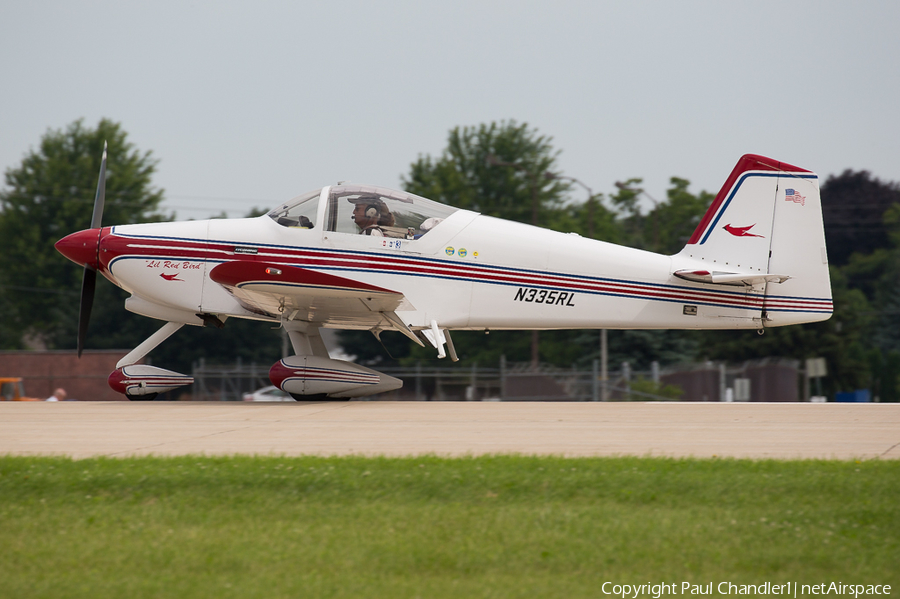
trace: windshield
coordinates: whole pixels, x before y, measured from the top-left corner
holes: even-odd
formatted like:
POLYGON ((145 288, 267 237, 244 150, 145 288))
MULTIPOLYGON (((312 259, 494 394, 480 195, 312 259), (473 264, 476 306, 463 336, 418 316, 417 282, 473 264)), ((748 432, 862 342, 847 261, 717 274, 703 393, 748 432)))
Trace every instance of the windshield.
POLYGON ((280 225, 287 227, 311 229, 315 227, 315 220, 317 215, 318 203, 321 189, 300 195, 269 212, 268 216, 274 220, 280 225))
POLYGON ((338 185, 331 188, 328 201, 326 230, 354 234, 364 234, 413 240, 419 238, 436 227, 458 209, 410 193, 371 186, 338 185))

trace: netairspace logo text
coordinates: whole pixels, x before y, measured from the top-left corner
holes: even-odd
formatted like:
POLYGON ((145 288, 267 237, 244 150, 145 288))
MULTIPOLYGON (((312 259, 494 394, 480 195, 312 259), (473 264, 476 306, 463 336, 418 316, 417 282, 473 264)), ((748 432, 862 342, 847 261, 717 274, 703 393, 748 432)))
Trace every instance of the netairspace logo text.
POLYGON ((621 584, 613 582, 605 582, 600 589, 603 594, 626 599, 637 599, 641 597, 650 597, 659 599, 667 595, 710 595, 714 593, 721 595, 779 595, 789 597, 824 595, 837 595, 857 598, 862 596, 891 594, 891 585, 875 584, 847 584, 839 582, 812 584, 805 584, 794 582, 779 583, 741 584, 724 581, 716 583, 711 582, 698 584, 688 582, 668 583, 621 584))

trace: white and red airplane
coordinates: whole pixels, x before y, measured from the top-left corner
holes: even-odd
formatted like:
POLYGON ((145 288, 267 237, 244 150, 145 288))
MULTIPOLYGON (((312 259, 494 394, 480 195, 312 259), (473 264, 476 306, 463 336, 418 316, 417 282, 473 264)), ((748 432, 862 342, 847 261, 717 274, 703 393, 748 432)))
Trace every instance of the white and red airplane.
POLYGON ((827 320, 833 310, 817 175, 804 169, 757 155, 742 156, 683 250, 671 257, 483 215, 402 192, 372 186, 336 185, 305 193, 257 218, 169 222, 101 227, 107 158, 104 152, 91 227, 61 239, 55 246, 64 256, 85 267, 78 337, 79 356, 83 349, 97 272, 132 295, 124 302, 127 310, 166 322, 164 326, 119 361, 108 382, 131 399, 144 399, 192 382, 191 377, 137 362, 184 325, 221 325, 230 317, 278 323, 287 330, 295 353, 271 366, 270 381, 296 399, 361 397, 399 388, 402 381, 356 364, 330 358, 319 334, 320 327, 400 332, 421 345, 429 345, 456 361, 450 330, 549 329, 758 329, 827 320))

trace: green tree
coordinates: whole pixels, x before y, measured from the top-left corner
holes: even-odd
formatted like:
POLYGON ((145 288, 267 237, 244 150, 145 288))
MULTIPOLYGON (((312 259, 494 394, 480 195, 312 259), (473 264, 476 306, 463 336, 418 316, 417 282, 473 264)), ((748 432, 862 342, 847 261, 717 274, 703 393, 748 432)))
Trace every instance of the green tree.
POLYGON ((617 182, 618 191, 609 197, 616 212, 619 233, 617 243, 631 247, 643 249, 649 249, 650 245, 647 240, 646 219, 641 210, 640 199, 642 178, 632 177, 623 182, 617 182))
POLYGON ((853 254, 870 254, 879 248, 889 247, 889 226, 885 221, 885 214, 891 207, 900 203, 900 184, 893 182, 882 182, 866 171, 852 171, 848 169, 839 176, 829 176, 821 188, 821 195, 829 260, 831 264, 843 266, 847 264, 853 254))
POLYGON ((674 254, 682 250, 714 199, 714 195, 705 191, 701 191, 696 195, 688 191, 690 181, 673 176, 670 180, 670 187, 667 191, 667 200, 656 207, 648 217, 651 221, 650 226, 656 231, 654 235, 655 239, 653 251, 668 254, 674 254))
POLYGON ((604 194, 593 194, 584 201, 574 200, 568 202, 560 209, 554 212, 552 221, 548 223, 549 228, 565 232, 574 232, 584 237, 615 243, 621 243, 621 228, 618 222, 616 213, 604 204, 604 194))
POLYGON ((664 254, 673 254, 681 251, 692 233, 714 199, 714 195, 704 191, 694 194, 689 191, 690 182, 684 178, 672 177, 664 201, 658 202, 640 188, 642 178, 633 178, 617 183, 618 191, 609 198, 617 210, 622 233, 622 244, 664 254), (642 211, 640 199, 643 194, 654 204, 646 214, 642 211))
MULTIPOLYGON (((54 243, 65 235, 89 227, 104 141, 108 143, 108 165, 104 224, 115 224, 162 219, 156 211, 163 192, 152 187, 151 178, 157 165, 150 152, 139 152, 129 141, 120 124, 103 118, 95 128, 86 127, 80 119, 63 130, 49 130, 42 138, 38 148, 27 153, 18 167, 8 169, 5 174, 7 189, 0 191, 0 253, 4 258, 0 287, 0 302, 8 315, 2 332, 4 348, 21 348, 27 342, 52 348, 74 347, 82 272, 55 250, 54 243)), ((103 312, 111 288, 99 293, 93 313, 103 312)))
POLYGON ((537 205, 537 223, 543 226, 557 215, 571 185, 555 171, 558 152, 553 149, 550 138, 540 135, 526 124, 518 124, 513 120, 454 129, 449 134, 447 147, 438 159, 423 155, 411 166, 409 176, 403 178, 404 189, 434 200, 497 217, 528 223, 532 222, 533 208, 537 205))
MULTIPOLYGON (((882 401, 897 401, 900 381, 900 278, 900 185, 874 179, 866 172, 845 171, 840 177, 830 177, 822 189, 823 205, 829 258, 849 288, 865 297, 866 304, 858 303, 857 308, 865 312, 860 316, 866 323, 860 339, 856 344, 842 337, 840 357, 851 364, 858 376, 835 381, 837 390, 868 388, 882 401)), ((834 320, 844 322, 853 306, 840 306, 836 301, 834 320)), ((835 288, 836 299, 839 291, 835 288)))
MULTIPOLYGON (((0 348, 17 350, 26 346, 65 349, 75 347, 82 270, 55 251, 54 243, 66 235, 89 227, 104 141, 108 143, 108 164, 103 225, 163 221, 157 210, 163 192, 151 186, 157 162, 149 151, 142 152, 133 147, 121 125, 103 118, 95 128, 86 127, 81 119, 62 130, 49 130, 42 138, 38 148, 27 153, 20 166, 6 171, 7 189, 0 191, 0 255, 4 256, 4 266, 0 271, 0 306, 6 317, 0 321, 0 348)), ((278 332, 265 323, 235 319, 227 321, 223 330, 187 326, 152 352, 148 359, 164 367, 189 372, 192 364, 202 357, 212 362, 231 362, 238 358, 248 362, 272 363, 280 356, 281 342, 278 332)), ((98 282, 87 342, 88 349, 127 349, 137 345, 161 326, 160 321, 132 314, 122 307, 129 294, 101 277, 98 282)), ((249 217, 263 213, 255 208, 249 217)))

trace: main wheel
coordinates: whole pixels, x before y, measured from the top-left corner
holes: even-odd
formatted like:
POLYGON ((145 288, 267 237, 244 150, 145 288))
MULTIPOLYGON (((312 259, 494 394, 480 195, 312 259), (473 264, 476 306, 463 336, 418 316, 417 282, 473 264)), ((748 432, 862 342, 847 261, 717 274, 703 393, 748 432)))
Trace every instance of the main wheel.
POLYGON ((327 394, 322 393, 324 394, 305 395, 289 393, 296 401, 334 401, 337 400, 333 398, 329 398, 327 394))
POLYGON ((138 396, 125 394, 130 401, 149 401, 153 400, 157 397, 158 393, 152 393, 154 394, 140 395, 138 396))

